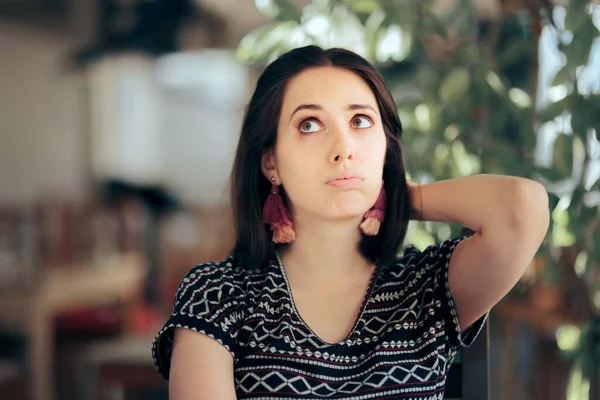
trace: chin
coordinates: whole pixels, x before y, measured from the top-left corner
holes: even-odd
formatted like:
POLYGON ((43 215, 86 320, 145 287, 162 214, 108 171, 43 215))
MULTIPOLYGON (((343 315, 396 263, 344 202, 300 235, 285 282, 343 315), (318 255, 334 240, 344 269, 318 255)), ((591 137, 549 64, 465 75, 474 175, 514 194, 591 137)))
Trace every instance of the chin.
POLYGON ((336 219, 340 220, 347 219, 361 219, 371 206, 365 197, 362 193, 353 193, 347 192, 344 194, 326 198, 319 201, 315 199, 304 203, 305 207, 301 207, 307 214, 327 219, 336 219))
POLYGON ((347 193, 347 196, 341 196, 330 203, 331 207, 330 206, 331 213, 336 215, 341 218, 347 218, 362 217, 367 210, 371 207, 366 200, 364 195, 357 193, 347 193))
POLYGON ((363 206, 361 207, 341 207, 331 210, 329 217, 333 218, 344 219, 349 219, 362 218, 368 209, 363 206))

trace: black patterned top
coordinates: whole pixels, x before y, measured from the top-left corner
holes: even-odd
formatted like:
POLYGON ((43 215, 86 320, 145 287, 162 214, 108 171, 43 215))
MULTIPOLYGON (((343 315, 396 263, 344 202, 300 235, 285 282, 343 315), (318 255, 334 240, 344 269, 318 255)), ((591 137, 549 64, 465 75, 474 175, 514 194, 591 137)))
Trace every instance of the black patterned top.
POLYGON ((235 390, 239 399, 408 399, 413 400, 442 399, 447 374, 452 361, 461 346, 469 346, 476 339, 487 317, 487 313, 461 334, 452 297, 449 291, 447 270, 452 252, 463 236, 429 247, 422 252, 411 246, 396 263, 376 268, 356 322, 346 339, 332 345, 319 338, 301 318, 294 304, 284 267, 276 255, 260 269, 248 270, 232 256, 221 262, 199 265, 186 274, 177 291, 172 314, 153 342, 152 353, 156 370, 163 379, 168 380, 174 327, 182 327, 203 333, 221 343, 233 356, 235 390))

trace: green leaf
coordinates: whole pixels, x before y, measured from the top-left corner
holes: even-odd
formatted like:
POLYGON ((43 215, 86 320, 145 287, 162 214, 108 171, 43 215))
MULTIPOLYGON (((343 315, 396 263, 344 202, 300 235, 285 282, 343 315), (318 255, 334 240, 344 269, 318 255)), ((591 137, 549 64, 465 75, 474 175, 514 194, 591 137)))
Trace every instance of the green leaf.
POLYGON ((240 42, 236 51, 236 55, 242 62, 253 63, 264 63, 268 62, 272 55, 285 46, 285 41, 291 31, 298 28, 298 23, 291 21, 287 22, 278 22, 263 26, 256 29, 247 34, 240 42))
POLYGON ((554 120, 557 117, 563 114, 564 112, 569 110, 572 100, 571 96, 568 96, 558 101, 551 103, 543 109, 538 112, 538 120, 543 123, 554 120))
POLYGON ((415 22, 413 17, 415 12, 415 6, 405 1, 389 0, 379 0, 379 4, 387 19, 402 26, 402 27, 407 28, 407 25, 416 23, 415 22))
POLYGON ((336 4, 332 9, 328 17, 330 21, 330 29, 326 39, 320 41, 324 42, 323 46, 330 47, 341 47, 355 52, 364 57, 369 57, 368 39, 364 25, 353 11, 343 4, 336 4))
POLYGON ((415 75, 415 81, 417 85, 421 88, 425 95, 431 98, 427 99, 433 101, 438 99, 439 93, 440 76, 437 70, 430 65, 426 64, 417 69, 415 75))
POLYGON ((566 400, 578 400, 589 399, 590 384, 589 379, 585 376, 583 354, 580 354, 578 358, 574 361, 569 374, 566 395, 566 400))
POLYGON ((399 25, 391 24, 386 28, 380 29, 377 34, 375 43, 376 47, 376 60, 380 63, 384 63, 390 60, 397 62, 404 60, 409 55, 412 41, 410 37, 399 25))
POLYGON ((499 66, 502 69, 521 63, 525 60, 529 58, 534 50, 532 45, 530 41, 522 40, 518 39, 514 39, 509 41, 505 48, 499 51, 498 58, 497 58, 499 66))
POLYGON ((279 13, 279 9, 276 4, 273 0, 264 0, 262 1, 255 1, 255 5, 257 10, 263 15, 270 19, 275 19, 279 13))
POLYGON ((592 253, 590 258, 594 260, 600 260, 600 229, 597 228, 593 231, 592 236, 592 253))
POLYGON ((591 110, 586 102, 576 101, 572 109, 571 124, 572 129, 575 134, 585 140, 588 130, 591 126, 593 121, 592 121, 594 117, 593 113, 598 112, 598 110, 591 110))
POLYGON ((494 108, 494 112, 489 113, 488 118, 489 118, 488 125, 490 130, 494 135, 496 137, 500 137, 505 136, 508 131, 509 131, 512 119, 508 108, 505 103, 501 103, 494 108))
MULTIPOLYGON (((554 166, 548 167, 538 167, 535 169, 537 173, 541 175, 544 178, 552 182, 555 182, 565 178, 564 174, 557 168, 559 167, 552 165, 554 166)), ((556 206, 555 204, 554 207, 556 206)))
POLYGON ((426 32, 430 34, 434 34, 443 38, 447 38, 448 34, 446 27, 443 21, 441 21, 438 17, 433 14, 428 14, 423 16, 421 29, 426 32))
POLYGON ((589 13, 587 11, 586 7, 575 7, 574 8, 572 4, 568 9, 565 18, 565 29, 574 33, 578 33, 590 17, 589 13))
POLYGON ((277 21, 294 21, 300 23, 301 21, 301 13, 296 7, 290 0, 269 0, 275 3, 279 11, 276 17, 277 21))
POLYGON ((379 2, 376 0, 343 0, 343 2, 353 9, 355 12, 359 13, 370 14, 374 12, 379 9, 379 2))
POLYGON ((571 176, 572 169, 573 165, 573 140, 574 136, 570 135, 560 134, 556 139, 554 144, 553 153, 553 161, 561 173, 562 173, 563 177, 567 177, 571 176))
POLYGON ((457 66, 451 70, 441 83, 440 90, 440 95, 443 101, 448 103, 461 100, 465 94, 469 91, 471 84, 471 77, 469 71, 464 66, 457 66))
POLYGON ((591 49, 595 40, 598 36, 598 30, 590 18, 585 22, 585 26, 579 33, 574 35, 572 40, 563 50, 567 60, 567 64, 572 68, 588 64, 591 49))
POLYGON ((560 68, 555 75, 551 84, 552 87, 557 86, 565 84, 571 80, 573 76, 573 71, 568 64, 560 68))
POLYGON ((456 98, 454 97, 450 100, 445 99, 442 110, 443 116, 448 124, 453 123, 463 126, 469 125, 472 121, 471 110, 472 112, 473 101, 472 96, 466 95, 471 93, 466 91, 456 98))
POLYGON ((244 36, 238 45, 236 51, 236 56, 243 62, 254 63, 260 61, 264 61, 265 53, 268 53, 268 49, 262 48, 264 38, 272 32, 279 24, 277 23, 262 26, 250 32, 244 36))
MULTIPOLYGON (((500 96, 506 99, 506 91, 507 93, 506 87, 502 80, 495 71, 487 70, 484 75, 485 87, 491 88, 492 97, 500 96)), ((486 91, 490 94, 490 90, 486 91)))
MULTIPOLYGON (((459 50, 457 53, 458 57, 458 61, 469 67, 474 68, 481 63, 482 57, 482 49, 477 44, 473 43, 469 43, 464 45, 460 46, 459 50)), ((473 71, 474 74, 477 71, 473 71)))
POLYGON ((364 24, 365 30, 368 34, 375 35, 382 25, 386 20, 388 16, 381 10, 377 10, 369 15, 369 17, 364 24))

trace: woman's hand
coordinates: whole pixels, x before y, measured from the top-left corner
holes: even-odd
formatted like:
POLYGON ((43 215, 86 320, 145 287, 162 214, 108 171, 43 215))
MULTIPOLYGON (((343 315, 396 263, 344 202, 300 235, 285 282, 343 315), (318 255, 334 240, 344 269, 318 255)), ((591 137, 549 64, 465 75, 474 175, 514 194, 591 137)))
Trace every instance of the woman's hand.
POLYGON ((421 205, 422 200, 420 194, 421 185, 415 182, 411 181, 407 179, 407 184, 410 195, 412 208, 411 213, 411 219, 416 220, 422 220, 421 205))

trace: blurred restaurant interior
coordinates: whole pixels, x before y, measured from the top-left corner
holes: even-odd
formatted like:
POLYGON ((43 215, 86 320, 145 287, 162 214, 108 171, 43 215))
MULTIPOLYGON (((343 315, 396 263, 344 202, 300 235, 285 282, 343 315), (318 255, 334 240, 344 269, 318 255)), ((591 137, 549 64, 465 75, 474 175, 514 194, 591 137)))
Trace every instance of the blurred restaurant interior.
MULTIPOLYGON (((468 146, 478 146, 477 129, 465 136, 450 122, 431 140, 444 142, 442 147, 423 144, 437 117, 435 105, 417 104, 421 94, 402 75, 406 69, 418 70, 425 53, 437 72, 443 70, 459 40, 453 44, 422 41, 420 54, 409 38, 401 12, 393 26, 394 4, 417 5, 417 0, 1 0, 0 5, 0 400, 167 399, 168 388, 155 372, 150 351, 152 340, 172 310, 174 292, 184 274, 196 264, 226 258, 234 241, 227 186, 244 109, 261 69, 275 54, 311 41, 294 29, 307 29, 318 39, 320 29, 330 29, 338 35, 321 44, 348 47, 373 59, 392 83, 394 95, 410 104, 398 110, 406 130, 406 142, 425 181, 488 171, 534 177, 538 167, 549 171, 559 156, 568 167, 565 175, 560 162, 556 171, 568 177, 575 176, 577 143, 590 144, 584 160, 591 160, 586 183, 572 185, 557 174, 544 181, 556 197, 552 238, 562 250, 559 285, 545 284, 544 257, 536 258, 529 273, 492 313, 489 323, 488 365, 491 400, 600 399, 600 366, 591 363, 597 377, 586 383, 588 397, 565 394, 580 376, 566 354, 586 326, 599 327, 600 294, 586 302, 577 297, 583 287, 600 293, 600 235, 590 233, 594 246, 584 248, 589 271, 582 274, 578 227, 562 222, 580 187, 600 211, 600 143, 597 138, 600 85, 600 3, 592 1, 588 5, 592 48, 577 72, 580 98, 587 102, 590 127, 583 136, 558 134, 547 124, 534 123, 528 111, 568 98, 568 85, 551 83, 563 63, 557 45, 555 19, 580 0, 424 0, 440 14, 460 9, 496 36, 519 36, 501 81, 493 73, 471 84, 471 93, 487 82, 513 85, 506 96, 511 105, 504 119, 492 122, 514 129, 490 146, 478 153, 468 146), (388 33, 365 45, 361 40, 382 12, 389 13, 378 22, 388 33), (538 165, 524 168, 512 159, 520 145, 538 165), (431 161, 427 171, 422 153, 455 164, 447 169, 431 161), (566 137, 566 150, 551 147, 566 137), (317 10, 330 10, 319 18, 309 16, 317 10), (527 137, 523 126, 534 126, 527 137)), ((456 227, 416 224, 406 241, 422 247, 458 232, 456 227)), ((462 94, 443 94, 464 75, 458 72, 437 90, 448 103, 462 94)), ((458 19, 457 38, 469 34, 458 19)), ((600 333, 593 347, 600 360, 600 333)), ((493 99, 488 108, 501 110, 493 99)), ((472 107, 477 116, 484 107, 472 107)), ((503 52, 499 45, 489 51, 503 52)))

